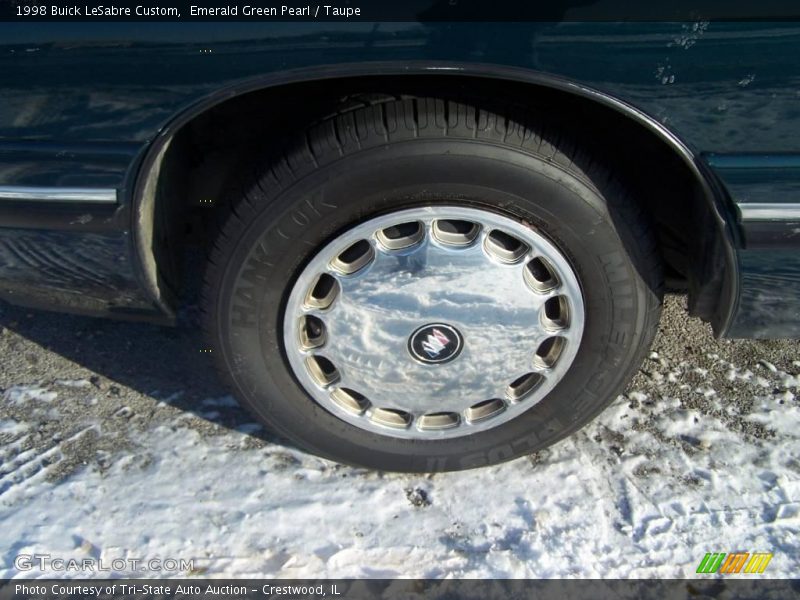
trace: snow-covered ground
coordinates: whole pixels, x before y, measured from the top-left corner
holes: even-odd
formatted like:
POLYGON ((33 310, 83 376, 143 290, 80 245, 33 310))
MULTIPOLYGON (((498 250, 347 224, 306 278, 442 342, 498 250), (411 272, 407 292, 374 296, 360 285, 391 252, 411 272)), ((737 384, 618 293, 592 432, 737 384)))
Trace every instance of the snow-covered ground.
MULTIPOLYGON (((0 577, 92 576, 91 572, 67 573, 16 570, 13 557, 23 554, 46 554, 67 559, 170 558, 194 559, 195 571, 189 575, 302 577, 691 577, 706 552, 774 552, 767 575, 792 578, 800 569, 800 377, 800 353, 794 343, 714 341, 704 326, 683 316, 680 300, 670 299, 654 351, 629 389, 594 424, 546 451, 496 467, 452 474, 420 475, 385 474, 336 465, 273 442, 245 416, 232 421, 225 415, 239 410, 225 393, 197 399, 192 413, 175 405, 185 391, 136 393, 138 403, 113 401, 129 393, 81 376, 80 363, 49 367, 54 377, 30 377, 16 361, 13 386, 5 373, 0 424, 0 577), (101 444, 106 437, 125 440, 114 447, 101 444), (49 432, 69 415, 58 436, 49 432)), ((24 338, 21 349, 38 343, 24 338)), ((144 576, 188 575, 156 572, 144 576)))

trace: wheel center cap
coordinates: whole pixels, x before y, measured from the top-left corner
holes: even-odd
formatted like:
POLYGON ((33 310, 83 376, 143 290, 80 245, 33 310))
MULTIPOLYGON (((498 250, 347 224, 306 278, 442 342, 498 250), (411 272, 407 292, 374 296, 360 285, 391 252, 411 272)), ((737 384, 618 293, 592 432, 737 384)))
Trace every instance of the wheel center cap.
POLYGON ((454 360, 460 353, 463 347, 463 337, 457 329, 450 325, 439 323, 423 325, 412 333, 408 341, 408 349, 413 358, 425 364, 440 364, 454 360))

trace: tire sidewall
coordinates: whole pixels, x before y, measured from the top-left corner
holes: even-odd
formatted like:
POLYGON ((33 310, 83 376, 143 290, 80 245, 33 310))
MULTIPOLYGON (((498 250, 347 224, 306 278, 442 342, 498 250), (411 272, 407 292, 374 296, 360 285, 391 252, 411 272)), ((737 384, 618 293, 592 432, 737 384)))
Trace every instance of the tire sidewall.
POLYGON ((430 471, 461 469, 491 464, 540 449, 574 431, 602 410, 623 384, 641 346, 650 292, 638 270, 645 268, 620 216, 591 182, 526 152, 480 141, 418 140, 356 153, 312 171, 277 193, 266 193, 256 187, 247 194, 250 205, 256 207, 247 223, 242 222, 221 263, 224 267, 216 291, 212 326, 224 365, 241 399, 281 434, 300 445, 335 460, 391 470, 430 471), (344 422, 321 407, 301 388, 290 368, 283 347, 283 310, 293 283, 311 256, 339 233, 369 218, 404 208, 436 204, 470 206, 490 210, 524 222, 549 238, 569 260, 581 285, 586 310, 584 334, 579 351, 565 377, 541 402, 511 421, 470 436, 433 441, 410 440, 378 435, 344 422))

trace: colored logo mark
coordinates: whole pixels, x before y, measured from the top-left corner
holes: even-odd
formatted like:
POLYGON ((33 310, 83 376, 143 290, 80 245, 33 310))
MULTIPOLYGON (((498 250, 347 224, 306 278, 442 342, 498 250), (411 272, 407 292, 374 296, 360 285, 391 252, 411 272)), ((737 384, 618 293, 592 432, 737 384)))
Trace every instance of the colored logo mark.
POLYGON ((773 553, 706 553, 696 570, 697 573, 712 574, 710 573, 731 574, 737 574, 741 573, 752 574, 759 574, 764 572, 773 556, 773 553))
POLYGON ((422 342, 422 347, 431 358, 437 357, 446 347, 450 342, 449 338, 442 332, 438 329, 434 328, 431 334, 428 335, 426 340, 422 342))

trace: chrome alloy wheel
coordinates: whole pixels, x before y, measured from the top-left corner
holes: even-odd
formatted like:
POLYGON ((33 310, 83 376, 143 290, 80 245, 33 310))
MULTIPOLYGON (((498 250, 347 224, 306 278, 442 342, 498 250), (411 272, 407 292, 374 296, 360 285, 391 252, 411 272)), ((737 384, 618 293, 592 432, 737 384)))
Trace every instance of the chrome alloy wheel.
POLYGON ((584 328, 584 308, 582 292, 572 268, 560 251, 537 231, 510 218, 486 210, 451 206, 437 206, 402 210, 371 219, 343 233, 327 245, 304 268, 293 287, 285 311, 283 332, 286 354, 297 380, 318 404, 346 422, 376 434, 418 440, 460 437, 487 430, 513 419, 543 399, 564 376, 576 356, 584 328))

